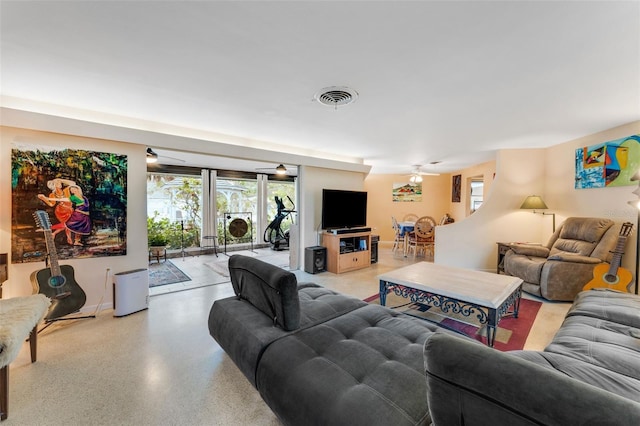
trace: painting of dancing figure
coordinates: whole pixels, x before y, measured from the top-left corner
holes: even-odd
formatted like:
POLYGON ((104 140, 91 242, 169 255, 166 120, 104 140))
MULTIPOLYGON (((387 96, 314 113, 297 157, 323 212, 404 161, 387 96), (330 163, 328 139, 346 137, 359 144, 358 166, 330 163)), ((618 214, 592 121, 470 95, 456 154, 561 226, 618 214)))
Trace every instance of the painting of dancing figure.
POLYGON ((44 238, 35 225, 32 215, 36 210, 46 210, 52 219, 51 230, 58 257, 62 259, 126 255, 127 155, 68 149, 49 149, 21 147, 12 149, 12 263, 36 262, 46 259, 47 250, 44 238))

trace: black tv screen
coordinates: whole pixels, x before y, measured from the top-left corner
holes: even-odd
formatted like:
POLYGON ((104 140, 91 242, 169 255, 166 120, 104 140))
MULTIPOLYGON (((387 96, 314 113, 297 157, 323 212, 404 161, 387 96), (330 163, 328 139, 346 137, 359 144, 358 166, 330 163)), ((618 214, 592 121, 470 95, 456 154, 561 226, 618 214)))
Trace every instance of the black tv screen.
POLYGON ((322 208, 322 229, 335 229, 361 227, 367 226, 367 192, 329 189, 323 189, 322 208))

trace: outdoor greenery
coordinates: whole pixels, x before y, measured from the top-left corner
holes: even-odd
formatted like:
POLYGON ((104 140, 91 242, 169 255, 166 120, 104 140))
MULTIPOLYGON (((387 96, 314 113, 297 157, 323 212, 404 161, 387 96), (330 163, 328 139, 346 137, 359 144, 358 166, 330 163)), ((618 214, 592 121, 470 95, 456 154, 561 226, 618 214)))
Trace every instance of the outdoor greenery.
POLYGON ((199 229, 191 227, 185 225, 183 233, 180 222, 172 221, 167 218, 160 218, 157 214, 152 217, 147 217, 148 240, 149 246, 160 245, 164 245, 171 249, 181 249, 184 237, 184 247, 198 246, 199 240, 199 229))
MULTIPOLYGON (((202 220, 201 199, 201 179, 197 177, 157 174, 149 174, 147 188, 149 209, 147 223, 149 242, 165 239, 167 248, 174 249, 200 246, 202 220), (176 218, 177 211, 181 214, 182 220, 176 218)), ((223 246, 226 236, 227 244, 232 244, 250 241, 245 237, 238 239, 233 237, 225 227, 224 213, 232 213, 232 218, 240 217, 246 220, 250 217, 246 213, 251 212, 253 242, 263 243, 263 235, 256 236, 257 210, 257 180, 239 179, 218 179, 217 184, 218 189, 217 204, 218 217, 217 224, 218 245, 223 246)), ((275 218, 277 209, 274 199, 276 195, 283 199, 287 208, 293 207, 287 196, 295 200, 295 186, 290 182, 282 182, 270 181, 268 185, 268 211, 267 224, 275 218)), ((292 220, 287 220, 282 223, 283 230, 288 230, 292 220)))
POLYGON ((200 239, 201 217, 200 199, 201 195, 201 180, 196 178, 172 175, 148 174, 147 200, 154 200, 161 211, 155 210, 147 217, 147 226, 149 245, 154 241, 164 241, 168 249, 179 249, 183 247, 198 246, 200 239), (176 218, 177 211, 182 217, 181 221, 176 218))

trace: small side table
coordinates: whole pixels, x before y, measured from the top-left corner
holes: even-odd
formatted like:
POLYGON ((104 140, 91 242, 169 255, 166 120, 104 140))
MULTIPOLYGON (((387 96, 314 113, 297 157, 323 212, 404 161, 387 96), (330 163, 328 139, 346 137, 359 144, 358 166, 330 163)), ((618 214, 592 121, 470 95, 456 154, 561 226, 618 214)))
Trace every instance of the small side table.
POLYGON ((152 259, 155 258, 158 264, 159 262, 160 264, 160 260, 162 257, 166 263, 167 257, 166 248, 162 247, 151 247, 149 250, 149 263, 151 263, 152 259))
POLYGON ((497 274, 505 274, 504 267, 504 257, 506 253, 510 248, 510 243, 501 242, 497 242, 497 269, 496 267, 497 274))

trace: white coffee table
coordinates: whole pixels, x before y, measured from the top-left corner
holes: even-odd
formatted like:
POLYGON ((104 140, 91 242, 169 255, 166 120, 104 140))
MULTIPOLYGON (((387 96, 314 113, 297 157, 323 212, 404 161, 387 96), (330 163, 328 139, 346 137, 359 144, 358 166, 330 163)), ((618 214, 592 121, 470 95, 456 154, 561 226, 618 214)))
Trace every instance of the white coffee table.
POLYGON ((434 264, 430 262, 420 262, 378 276, 380 283, 380 304, 384 306, 386 302, 386 295, 392 291, 399 296, 409 298, 411 302, 426 304, 440 308, 445 315, 450 312, 467 317, 474 315, 479 322, 487 325, 487 345, 493 348, 497 324, 504 315, 511 312, 517 319, 521 294, 522 279, 510 276, 434 264))

